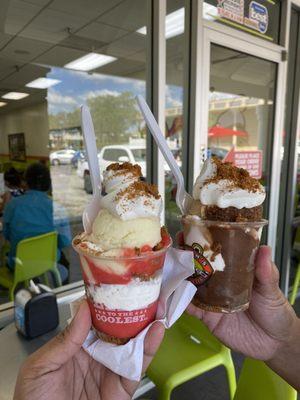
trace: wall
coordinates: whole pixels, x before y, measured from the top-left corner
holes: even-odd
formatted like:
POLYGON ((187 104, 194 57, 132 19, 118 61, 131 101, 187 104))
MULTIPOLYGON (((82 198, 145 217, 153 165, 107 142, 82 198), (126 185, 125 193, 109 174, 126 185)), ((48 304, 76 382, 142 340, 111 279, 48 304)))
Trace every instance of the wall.
POLYGON ((0 163, 10 162, 17 168, 22 169, 26 169, 26 164, 32 162, 40 160, 48 160, 49 151, 48 146, 49 138, 48 134, 49 130, 47 106, 47 102, 43 102, 38 104, 19 109, 0 116, 0 163), (23 133, 25 134, 26 157, 27 161, 25 162, 11 162, 9 159, 8 134, 23 133))

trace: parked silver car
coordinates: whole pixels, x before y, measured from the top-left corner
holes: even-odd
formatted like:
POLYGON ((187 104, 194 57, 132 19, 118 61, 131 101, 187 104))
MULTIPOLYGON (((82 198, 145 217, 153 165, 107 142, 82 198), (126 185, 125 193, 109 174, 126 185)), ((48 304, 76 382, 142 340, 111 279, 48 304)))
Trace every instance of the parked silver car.
POLYGON ((71 161, 75 153, 75 150, 69 149, 62 149, 64 150, 60 150, 50 153, 49 157, 52 165, 69 164, 71 164, 71 161))

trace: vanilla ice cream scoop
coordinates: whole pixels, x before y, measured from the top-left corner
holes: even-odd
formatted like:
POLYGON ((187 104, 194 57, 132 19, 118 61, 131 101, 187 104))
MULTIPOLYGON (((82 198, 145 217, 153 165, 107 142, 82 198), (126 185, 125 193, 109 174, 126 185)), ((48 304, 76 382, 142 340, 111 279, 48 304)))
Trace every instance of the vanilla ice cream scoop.
POLYGON ((94 221, 91 235, 89 235, 88 240, 99 246, 99 250, 106 251, 111 249, 124 248, 140 248, 145 245, 149 245, 151 248, 161 241, 160 222, 159 218, 138 218, 126 220, 123 220, 113 215, 106 209, 102 209, 94 221))
POLYGON ((91 234, 86 237, 89 242, 89 247, 99 251, 108 251, 113 249, 130 248, 140 248, 147 245, 152 248, 158 244, 161 240, 161 233, 160 216, 162 209, 162 200, 157 190, 156 185, 149 184, 140 180, 141 174, 140 166, 127 163, 120 164, 116 163, 109 166, 104 173, 104 184, 106 195, 102 196, 100 200, 100 206, 101 210, 93 223, 91 234))

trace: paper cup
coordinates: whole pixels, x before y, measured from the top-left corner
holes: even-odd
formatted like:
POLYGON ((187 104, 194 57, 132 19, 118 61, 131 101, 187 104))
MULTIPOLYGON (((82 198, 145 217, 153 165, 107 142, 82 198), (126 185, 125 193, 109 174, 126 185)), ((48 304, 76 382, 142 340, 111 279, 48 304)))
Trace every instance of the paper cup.
MULTIPOLYGON (((78 243, 78 237, 73 240, 73 247, 80 256, 81 266, 88 301, 91 313, 94 330, 101 339, 118 344, 123 344, 134 337, 155 319, 157 309, 162 277, 162 269, 164 264, 166 253, 171 243, 160 250, 148 252, 140 255, 133 255, 114 257, 97 256, 83 250, 78 243)), ((128 253, 133 253, 132 249, 128 249, 128 253)))
POLYGON ((254 277, 254 264, 256 252, 259 245, 263 226, 267 224, 267 220, 263 220, 256 222, 227 222, 202 220, 197 217, 188 216, 182 218, 185 248, 194 251, 194 261, 195 273, 188 279, 198 288, 192 303, 203 309, 215 312, 230 313, 244 310, 248 308, 251 295, 254 277))

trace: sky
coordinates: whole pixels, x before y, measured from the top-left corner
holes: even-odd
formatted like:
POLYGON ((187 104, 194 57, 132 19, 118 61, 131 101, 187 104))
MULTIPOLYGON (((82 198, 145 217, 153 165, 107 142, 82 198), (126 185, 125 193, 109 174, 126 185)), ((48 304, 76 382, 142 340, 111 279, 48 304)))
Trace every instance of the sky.
MULTIPOLYGON (((129 91, 136 95, 140 94, 145 96, 145 81, 135 79, 99 74, 91 74, 84 72, 80 72, 58 68, 52 68, 46 77, 60 80, 61 82, 56 85, 49 88, 47 96, 48 104, 48 110, 50 114, 56 114, 60 112, 69 112, 73 111, 86 101, 86 99, 107 94, 117 96, 122 92, 129 91)), ((166 88, 166 108, 182 106, 183 91, 181 87, 169 84, 166 88)))

